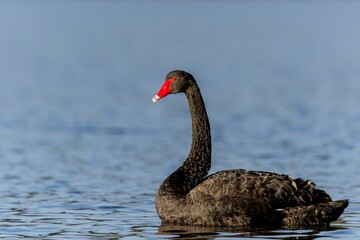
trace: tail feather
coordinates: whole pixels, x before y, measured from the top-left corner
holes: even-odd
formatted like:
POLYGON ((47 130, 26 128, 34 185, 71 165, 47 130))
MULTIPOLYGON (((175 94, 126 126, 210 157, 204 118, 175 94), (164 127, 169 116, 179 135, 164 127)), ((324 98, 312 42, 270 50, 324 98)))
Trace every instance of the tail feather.
POLYGON ((281 221, 281 225, 288 226, 326 226, 330 224, 330 222, 337 220, 349 204, 349 200, 345 199, 346 200, 333 201, 325 203, 320 203, 312 205, 304 206, 300 206, 282 209, 277 210, 274 216, 276 220, 281 221))

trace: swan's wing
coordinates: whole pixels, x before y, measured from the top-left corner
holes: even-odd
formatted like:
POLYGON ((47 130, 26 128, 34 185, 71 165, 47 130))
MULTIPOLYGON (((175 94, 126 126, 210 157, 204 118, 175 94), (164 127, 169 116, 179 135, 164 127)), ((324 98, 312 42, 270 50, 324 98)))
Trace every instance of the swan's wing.
POLYGON ((319 200, 324 201, 332 200, 324 191, 314 189, 315 185, 310 181, 305 181, 302 179, 293 179, 288 175, 283 175, 266 172, 248 171, 241 169, 218 172, 208 177, 196 187, 190 191, 186 199, 194 205, 203 204, 207 205, 206 209, 213 211, 213 214, 250 216, 253 221, 261 221, 263 216, 271 217, 271 213, 278 209, 302 205, 307 205, 319 200))

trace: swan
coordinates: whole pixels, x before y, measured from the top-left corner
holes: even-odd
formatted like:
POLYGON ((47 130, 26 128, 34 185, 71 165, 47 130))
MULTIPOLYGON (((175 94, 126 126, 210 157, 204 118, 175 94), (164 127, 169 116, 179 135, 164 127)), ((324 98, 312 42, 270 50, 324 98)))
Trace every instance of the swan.
POLYGON ((211 137, 209 121, 202 96, 196 80, 190 73, 179 70, 175 70, 168 73, 165 81, 159 91, 152 99, 154 103, 169 94, 184 93, 188 101, 192 123, 192 142, 188 156, 181 166, 165 179, 159 188, 156 197, 156 210, 163 223, 168 223, 186 225, 213 226, 306 226, 327 226, 341 215, 350 202, 346 199, 335 201, 324 191, 316 188, 314 182, 300 178, 293 179, 290 175, 261 171, 251 171, 242 169, 224 170, 207 176, 211 166, 211 137))

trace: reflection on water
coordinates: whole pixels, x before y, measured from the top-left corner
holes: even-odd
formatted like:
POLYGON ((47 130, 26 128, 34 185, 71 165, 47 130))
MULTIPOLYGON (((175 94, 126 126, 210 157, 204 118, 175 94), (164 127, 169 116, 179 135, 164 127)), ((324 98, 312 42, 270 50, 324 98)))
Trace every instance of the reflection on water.
POLYGON ((332 236, 329 232, 342 230, 346 228, 336 226, 332 226, 327 228, 299 229, 299 228, 291 230, 292 229, 283 229, 261 228, 250 228, 228 227, 205 227, 185 226, 167 225, 163 225, 159 227, 159 233, 157 234, 164 235, 169 239, 174 238, 207 239, 212 239, 218 237, 245 238, 252 238, 254 237, 259 238, 263 237, 265 238, 288 239, 314 239, 320 237, 332 236))
POLYGON ((267 238, 308 239, 325 237, 358 239, 360 235, 360 178, 358 172, 360 168, 360 93, 360 57, 359 53, 360 31, 354 24, 359 22, 360 3, 353 1, 296 1, 292 2, 272 1, 244 1, 206 2, 174 1, 166 3, 162 1, 15 1, 0 1, 0 102, 2 107, 0 117, 0 236, 12 239, 34 237, 50 239, 132 238, 267 238), (191 126, 186 101, 182 95, 171 96, 155 105, 150 101, 161 84, 166 73, 176 68, 187 70, 196 76, 204 97, 212 126, 213 146, 213 172, 224 169, 241 168, 279 172, 314 180, 320 188, 325 189, 335 199, 350 198, 350 204, 339 221, 327 229, 242 229, 163 226, 157 216, 154 203, 156 191, 162 180, 181 164, 188 151, 191 135, 191 126))

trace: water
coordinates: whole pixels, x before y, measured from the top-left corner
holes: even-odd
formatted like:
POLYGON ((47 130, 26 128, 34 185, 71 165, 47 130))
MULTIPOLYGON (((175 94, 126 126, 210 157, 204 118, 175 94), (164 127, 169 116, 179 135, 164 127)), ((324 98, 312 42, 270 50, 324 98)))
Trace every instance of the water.
POLYGON ((337 238, 358 239, 360 235, 360 178, 358 173, 360 153, 360 31, 358 27, 360 3, 353 1, 142 1, 24 1, 0 1, 0 160, 0 237, 11 238, 81 239, 102 238, 108 239, 125 238, 249 238, 270 239, 337 238), (167 71, 180 68, 196 75, 204 96, 212 126, 213 144, 213 172, 223 169, 240 168, 288 173, 295 177, 311 179, 337 199, 349 198, 351 203, 341 218, 328 229, 268 229, 210 228, 175 226, 162 226, 154 207, 155 193, 162 180, 179 165, 186 156, 190 144, 191 126, 186 102, 183 96, 170 96, 154 105, 150 100, 160 87, 167 71))

